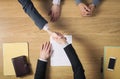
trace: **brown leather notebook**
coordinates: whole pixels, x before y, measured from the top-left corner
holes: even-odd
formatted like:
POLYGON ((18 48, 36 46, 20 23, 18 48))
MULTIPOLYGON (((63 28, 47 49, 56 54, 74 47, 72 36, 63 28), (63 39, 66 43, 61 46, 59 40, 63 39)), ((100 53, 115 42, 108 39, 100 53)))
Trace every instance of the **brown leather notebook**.
POLYGON ((30 73, 30 65, 28 64, 26 56, 18 56, 20 57, 12 58, 12 60, 13 64, 16 75, 16 77, 21 77, 26 75, 30 73))

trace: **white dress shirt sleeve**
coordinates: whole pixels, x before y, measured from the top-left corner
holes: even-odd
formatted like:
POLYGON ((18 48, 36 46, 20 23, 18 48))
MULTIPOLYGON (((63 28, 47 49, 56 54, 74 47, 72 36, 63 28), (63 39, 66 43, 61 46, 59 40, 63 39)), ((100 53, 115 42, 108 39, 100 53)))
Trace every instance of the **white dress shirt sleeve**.
POLYGON ((53 4, 61 5, 60 4, 61 0, 53 0, 53 4))
POLYGON ((48 24, 45 24, 45 27, 44 25, 43 30, 47 31, 49 27, 48 24))
POLYGON ((46 62, 48 61, 40 58, 38 59, 42 61, 44 62, 46 62))

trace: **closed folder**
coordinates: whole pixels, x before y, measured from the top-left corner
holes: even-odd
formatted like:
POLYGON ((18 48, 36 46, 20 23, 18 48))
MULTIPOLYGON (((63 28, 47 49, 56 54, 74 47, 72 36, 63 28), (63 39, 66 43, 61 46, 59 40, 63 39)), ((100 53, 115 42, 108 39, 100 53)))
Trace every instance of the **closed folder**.
POLYGON ((30 73, 30 65, 28 63, 26 56, 20 56, 18 57, 12 58, 12 61, 16 75, 16 77, 21 77, 26 75, 30 73))

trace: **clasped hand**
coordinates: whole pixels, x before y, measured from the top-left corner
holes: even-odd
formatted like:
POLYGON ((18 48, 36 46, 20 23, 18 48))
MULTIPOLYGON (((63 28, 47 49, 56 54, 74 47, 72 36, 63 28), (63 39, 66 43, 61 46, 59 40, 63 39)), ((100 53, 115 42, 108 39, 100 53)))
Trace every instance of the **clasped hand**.
POLYGON ((77 6, 79 6, 80 10, 82 16, 92 16, 95 9, 95 5, 93 4, 89 4, 88 6, 83 3, 81 3, 77 6))

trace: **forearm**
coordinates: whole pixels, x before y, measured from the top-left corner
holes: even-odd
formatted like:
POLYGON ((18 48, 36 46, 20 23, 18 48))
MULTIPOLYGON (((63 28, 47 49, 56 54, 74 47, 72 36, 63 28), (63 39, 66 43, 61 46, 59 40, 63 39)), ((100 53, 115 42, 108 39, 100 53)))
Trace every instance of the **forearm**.
POLYGON ((51 3, 55 4, 60 5, 61 1, 62 0, 53 0, 53 2, 51 3))
POLYGON ((31 1, 32 0, 18 0, 21 4, 23 8, 23 9, 28 16, 32 19, 39 28, 40 29, 42 29, 45 25, 46 24, 48 23, 38 12, 31 1))
POLYGON ((100 0, 93 0, 92 3, 96 6, 100 4, 100 0))
POLYGON ((34 79, 45 79, 46 72, 47 62, 46 62, 39 60, 37 62, 36 72, 35 73, 34 79))
POLYGON ((77 5, 81 3, 83 1, 81 0, 75 0, 77 5))
POLYGON ((77 55, 74 49, 70 43, 69 45, 64 48, 65 51, 72 65, 74 72, 78 66, 82 67, 80 68, 83 69, 82 64, 81 64, 77 55))
POLYGON ((74 74, 74 79, 85 79, 85 76, 83 67, 74 49, 70 43, 69 45, 64 48, 65 51, 71 63, 74 74))
MULTIPOLYGON (((92 3, 96 6, 100 4, 100 0, 93 0, 92 3)), ((82 0, 75 0, 77 5, 83 2, 82 1, 82 0)))

